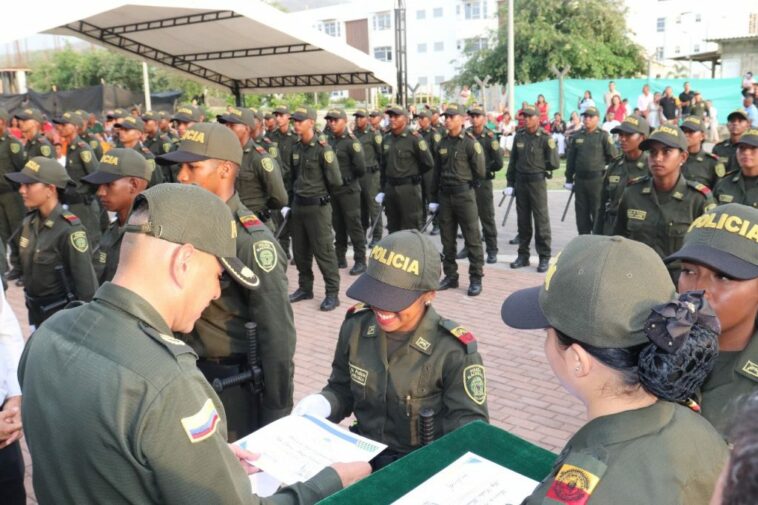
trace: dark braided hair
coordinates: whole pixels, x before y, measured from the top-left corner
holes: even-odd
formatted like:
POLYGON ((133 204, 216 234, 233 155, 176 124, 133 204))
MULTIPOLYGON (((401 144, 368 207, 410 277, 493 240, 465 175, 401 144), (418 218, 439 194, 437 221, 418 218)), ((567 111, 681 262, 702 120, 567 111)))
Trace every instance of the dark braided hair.
POLYGON ((739 412, 735 417, 730 439, 733 445, 725 476, 721 504, 726 505, 753 505, 758 495, 758 391, 743 399, 744 400, 739 412))

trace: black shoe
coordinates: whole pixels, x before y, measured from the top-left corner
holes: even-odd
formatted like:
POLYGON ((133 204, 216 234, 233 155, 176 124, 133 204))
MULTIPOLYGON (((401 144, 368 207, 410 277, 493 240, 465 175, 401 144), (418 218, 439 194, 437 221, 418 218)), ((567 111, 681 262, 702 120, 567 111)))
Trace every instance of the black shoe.
POLYGON ((358 275, 366 271, 367 267, 365 261, 359 261, 361 262, 356 262, 349 272, 350 275, 358 275))
POLYGON ((440 282, 439 291, 440 291, 459 287, 459 283, 458 278, 454 278, 447 276, 440 282))
POLYGON ((456 259, 464 259, 468 257, 468 251, 466 247, 463 247, 456 255, 456 259))
POLYGON ((289 295, 289 299, 290 303, 295 303, 304 300, 313 299, 314 296, 312 291, 308 292, 298 288, 295 292, 289 295))
POLYGON ((6 279, 9 281, 20 279, 21 275, 20 271, 16 269, 12 269, 6 274, 6 279))
POLYGON ((295 265, 296 263, 294 259, 295 258, 291 258, 289 264, 291 265, 295 265))
POLYGON ((467 295, 471 297, 478 296, 482 291, 482 282, 480 278, 471 278, 469 287, 467 293, 467 295))
POLYGON ((497 251, 488 251, 487 254, 486 263, 491 264, 493 264, 497 262, 497 251))
POLYGON ((514 262, 510 263, 510 268, 515 269, 525 267, 530 265, 529 258, 530 257, 524 256, 518 256, 516 260, 514 262))
POLYGON ((346 260, 343 256, 343 258, 338 258, 337 262, 339 270, 340 269, 348 268, 347 267, 348 265, 346 260))
POLYGON ((439 225, 435 224, 433 224, 432 231, 431 229, 430 235, 434 236, 439 235, 440 232, 439 225))
POLYGON ((339 297, 335 294, 328 294, 322 302, 320 306, 320 311, 331 311, 336 309, 340 304, 339 297))
POLYGON ((549 268, 549 265, 550 257, 540 257, 538 266, 537 267, 537 271, 538 273, 542 273, 546 272, 549 268))
POLYGON ((517 245, 520 243, 520 239, 518 235, 516 236, 508 242, 511 245, 517 245))

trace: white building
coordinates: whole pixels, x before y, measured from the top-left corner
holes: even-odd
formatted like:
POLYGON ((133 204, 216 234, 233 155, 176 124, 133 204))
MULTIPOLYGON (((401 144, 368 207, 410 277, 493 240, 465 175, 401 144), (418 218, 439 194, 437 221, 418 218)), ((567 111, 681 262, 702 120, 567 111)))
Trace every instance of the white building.
MULTIPOLYGON (((412 87, 418 85, 417 93, 441 95, 441 83, 454 78, 459 67, 467 58, 464 52, 482 48, 494 43, 498 22, 498 0, 406 0, 408 84, 412 87)), ((375 0, 373 1, 357 1, 293 12, 291 16, 301 22, 309 23, 316 28, 330 35, 337 37, 362 49, 361 44, 367 43, 365 51, 383 61, 395 61, 395 0, 375 0), (359 33, 364 25, 365 35, 359 33)))

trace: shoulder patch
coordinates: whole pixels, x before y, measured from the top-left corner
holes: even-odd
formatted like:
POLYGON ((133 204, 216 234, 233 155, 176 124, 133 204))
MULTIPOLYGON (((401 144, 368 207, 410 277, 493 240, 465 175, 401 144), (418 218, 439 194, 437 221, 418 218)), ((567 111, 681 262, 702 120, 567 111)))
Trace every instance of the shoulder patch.
POLYGON ((687 181, 688 185, 689 185, 704 195, 707 196, 711 195, 711 191, 708 187, 701 183, 691 182, 693 181, 687 181))
POLYGON ((277 264, 278 258, 276 247, 270 240, 261 240, 253 243, 253 252, 256 263, 263 271, 267 273, 272 271, 277 264))
POLYGON ((73 232, 70 236, 70 242, 74 249, 80 253, 85 253, 89 249, 89 245, 86 234, 86 231, 82 230, 78 230, 73 232))
POLYGON ((467 354, 473 353, 477 351, 477 341, 473 334, 467 329, 453 321, 445 319, 440 319, 439 325, 441 326, 451 334, 458 339, 458 340, 464 347, 467 354))
POLYGON ((715 173, 719 178, 723 178, 726 174, 726 168, 723 162, 719 161, 715 166, 714 169, 715 173))
POLYGON ((16 154, 18 154, 21 150, 21 144, 17 142, 11 142, 10 145, 10 149, 11 153, 16 154))
POLYGON ((272 158, 268 157, 264 157, 266 158, 261 159, 261 167, 267 172, 272 172, 274 169, 274 164, 272 158))
POLYGON ((238 218, 242 226, 250 233, 254 227, 263 224, 260 220, 255 214, 250 211, 246 210, 238 210, 237 213, 238 218))
POLYGON ((220 417, 212 400, 209 397, 198 412, 190 416, 181 419, 180 422, 191 443, 198 443, 210 437, 215 433, 220 422, 220 417))
POLYGON ((584 468, 570 464, 564 463, 555 474, 553 482, 547 492, 546 497, 556 503, 566 505, 578 505, 588 503, 604 471, 605 467, 603 466, 599 476, 584 468))
POLYGON ((325 150, 324 153, 324 159, 327 163, 331 164, 333 162, 335 158, 334 153, 332 150, 325 150))
POLYGON ((364 312, 371 309, 370 308, 369 306, 363 303, 358 303, 347 309, 346 313, 346 317, 349 317, 359 313, 364 312))
POLYGON ((75 225, 81 224, 81 220, 75 214, 68 212, 63 212, 61 215, 64 219, 68 221, 70 224, 75 225))
POLYGON ((465 367, 463 371, 463 379, 464 389, 468 397, 478 405, 483 405, 486 400, 486 379, 484 365, 476 364, 465 367))
POLYGON ((259 145, 256 145, 255 148, 256 151, 261 154, 267 154, 267 152, 264 148, 259 145))
POLYGON ((50 157, 52 153, 51 147, 48 145, 44 144, 40 146, 40 152, 43 156, 48 157, 50 157))
POLYGON ((82 150, 80 153, 81 160, 85 163, 90 163, 92 160, 92 154, 90 151, 86 150, 82 150))
POLYGON ((627 182, 628 185, 639 184, 637 183, 643 182, 649 179, 649 176, 645 175, 629 179, 627 182))

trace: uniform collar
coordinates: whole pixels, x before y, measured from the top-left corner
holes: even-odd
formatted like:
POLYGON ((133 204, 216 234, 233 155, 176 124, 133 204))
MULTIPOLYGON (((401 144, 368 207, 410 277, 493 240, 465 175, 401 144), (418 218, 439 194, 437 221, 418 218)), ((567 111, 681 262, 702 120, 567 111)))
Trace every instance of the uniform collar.
POLYGON ((680 174, 676 184, 671 194, 672 198, 682 201, 687 190, 687 183, 684 177, 680 174))
MULTIPOLYGON (((430 305, 427 309, 418 326, 414 331, 409 333, 408 346, 426 355, 431 355, 436 344, 436 328, 439 322, 440 317, 430 305)), ((363 334, 364 337, 370 338, 378 336, 381 331, 374 315, 371 320, 371 322, 366 328, 363 334)))
POLYGON ((758 329, 756 329, 747 345, 745 349, 741 351, 735 365, 735 372, 744 376, 758 383, 758 329))
POLYGON ((650 434, 657 433, 670 423, 675 413, 675 404, 665 401, 659 400, 650 406, 609 415, 596 418, 586 424, 569 440, 568 445, 574 450, 600 446, 601 447, 628 441, 650 434))
POLYGON ((243 205, 237 192, 235 192, 229 199, 226 203, 229 208, 234 215, 239 209, 243 207, 243 205))
POLYGON ((37 223, 41 222, 41 224, 47 228, 52 228, 55 224, 56 221, 63 211, 63 208, 59 202, 51 212, 48 217, 43 219, 41 214, 37 210, 35 215, 32 219, 32 223, 36 224, 37 223))
POLYGON ((96 292, 94 296, 94 300, 101 300, 127 313, 158 331, 160 334, 171 335, 172 333, 167 323, 154 307, 153 307, 143 298, 134 292, 128 289, 110 282, 105 282, 96 292))
POLYGON ((255 148, 255 142, 251 137, 245 144, 243 147, 243 153, 247 153, 251 151, 255 148))

